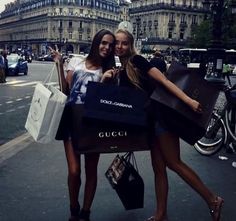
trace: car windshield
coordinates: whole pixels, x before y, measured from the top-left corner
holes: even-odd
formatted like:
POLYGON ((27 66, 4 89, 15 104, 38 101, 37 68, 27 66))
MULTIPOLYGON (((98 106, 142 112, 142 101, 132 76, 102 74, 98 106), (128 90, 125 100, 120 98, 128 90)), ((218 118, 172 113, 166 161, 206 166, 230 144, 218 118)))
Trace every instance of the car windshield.
POLYGON ((8 56, 7 59, 8 59, 8 63, 17 63, 18 61, 18 56, 8 56))

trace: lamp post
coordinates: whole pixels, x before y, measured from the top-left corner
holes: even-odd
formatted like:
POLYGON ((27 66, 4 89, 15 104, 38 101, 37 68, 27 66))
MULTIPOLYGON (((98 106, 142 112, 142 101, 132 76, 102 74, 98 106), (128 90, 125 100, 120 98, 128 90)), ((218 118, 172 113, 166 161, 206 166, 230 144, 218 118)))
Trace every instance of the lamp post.
POLYGON ((204 4, 209 6, 207 8, 211 7, 213 19, 212 30, 212 39, 210 43, 210 46, 207 51, 208 59, 206 67, 207 68, 206 73, 205 79, 210 82, 215 83, 225 83, 225 81, 222 75, 223 63, 225 52, 222 42, 222 18, 224 6, 224 0, 214 0, 210 1, 205 1, 204 4))
POLYGON ((136 47, 138 51, 140 51, 142 46, 142 42, 140 38, 141 34, 142 36, 141 27, 141 19, 142 18, 138 17, 136 19, 136 31, 137 31, 136 35, 137 33, 136 38, 136 47))

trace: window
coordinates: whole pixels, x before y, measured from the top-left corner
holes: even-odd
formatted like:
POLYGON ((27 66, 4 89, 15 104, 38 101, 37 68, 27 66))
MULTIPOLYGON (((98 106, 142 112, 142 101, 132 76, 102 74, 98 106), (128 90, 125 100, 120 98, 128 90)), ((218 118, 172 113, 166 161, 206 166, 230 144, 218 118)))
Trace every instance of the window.
POLYGON ((192 24, 197 24, 197 15, 192 15, 192 24))
POLYGON ((72 22, 73 21, 69 20, 69 28, 72 28, 72 22))
POLYGON ((69 39, 72 39, 72 32, 69 32, 69 39))
POLYGON ((73 8, 69 8, 69 15, 73 15, 73 8))
POLYGON ((181 23, 185 23, 185 20, 186 16, 187 15, 183 14, 181 16, 181 23))
POLYGON ((170 13, 169 18, 170 23, 171 22, 175 22, 175 14, 174 13, 170 13))

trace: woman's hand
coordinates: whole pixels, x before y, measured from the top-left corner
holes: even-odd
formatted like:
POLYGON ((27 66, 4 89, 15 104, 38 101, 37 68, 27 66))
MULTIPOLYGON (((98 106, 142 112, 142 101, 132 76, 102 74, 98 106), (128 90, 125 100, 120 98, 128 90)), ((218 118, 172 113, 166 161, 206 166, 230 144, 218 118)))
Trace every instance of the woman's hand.
POLYGON ((56 45, 56 50, 55 50, 49 46, 50 47, 48 47, 52 56, 54 61, 57 63, 61 62, 62 60, 62 56, 59 51, 56 45))
POLYGON ((197 101, 193 99, 189 98, 188 104, 192 110, 198 113, 202 113, 203 112, 201 104, 197 101))
POLYGON ((112 69, 111 69, 103 73, 101 80, 101 82, 105 82, 107 80, 116 78, 117 74, 118 74, 118 70, 114 68, 112 69))

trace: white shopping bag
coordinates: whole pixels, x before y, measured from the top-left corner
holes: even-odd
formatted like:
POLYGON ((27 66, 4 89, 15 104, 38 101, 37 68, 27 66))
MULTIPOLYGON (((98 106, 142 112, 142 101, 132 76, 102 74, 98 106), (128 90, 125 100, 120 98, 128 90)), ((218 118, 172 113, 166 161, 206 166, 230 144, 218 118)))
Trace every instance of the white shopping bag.
POLYGON ((36 141, 40 143, 48 143, 54 140, 57 132, 61 117, 63 112, 67 97, 66 95, 56 88, 50 85, 46 87, 41 83, 37 83, 33 96, 27 119, 25 127, 34 139, 36 141))

